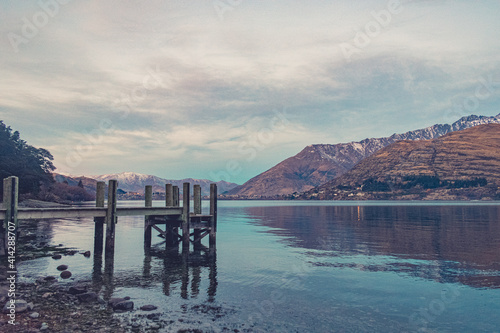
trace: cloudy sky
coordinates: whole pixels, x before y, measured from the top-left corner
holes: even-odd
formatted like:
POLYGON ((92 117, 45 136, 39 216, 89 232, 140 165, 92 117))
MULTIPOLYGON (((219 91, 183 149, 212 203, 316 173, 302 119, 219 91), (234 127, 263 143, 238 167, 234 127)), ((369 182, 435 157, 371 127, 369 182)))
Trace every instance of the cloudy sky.
POLYGON ((15 129, 32 145, 49 149, 59 170, 67 173, 88 175, 131 171, 178 179, 190 177, 243 182, 314 143, 339 143, 389 135, 441 123, 450 123, 467 114, 497 115, 500 111, 500 1, 420 0, 391 1, 299 0, 151 0, 145 1, 119 0, 0 0, 0 119, 15 129))

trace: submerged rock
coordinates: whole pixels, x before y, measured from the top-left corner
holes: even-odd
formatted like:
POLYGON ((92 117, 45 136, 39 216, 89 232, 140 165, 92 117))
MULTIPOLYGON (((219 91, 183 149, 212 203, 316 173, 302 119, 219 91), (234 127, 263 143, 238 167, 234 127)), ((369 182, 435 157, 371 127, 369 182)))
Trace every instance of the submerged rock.
POLYGON ((58 254, 54 255, 53 254, 52 259, 53 259, 57 260, 62 258, 62 255, 58 254))
POLYGON ((108 306, 109 305, 112 307, 114 307, 114 305, 121 302, 126 301, 126 299, 124 298, 110 298, 108 302, 108 306))
POLYGON ((71 272, 66 270, 66 271, 61 272, 60 276, 62 277, 60 278, 66 279, 70 278, 72 275, 72 273, 71 272))
POLYGON ((66 265, 59 265, 57 268, 57 270, 62 271, 64 271, 68 269, 68 266, 66 265))
POLYGON ((133 310, 134 306, 134 302, 129 300, 126 300, 121 302, 113 304, 113 310, 118 311, 116 310, 127 311, 133 310))
POLYGON ((91 256, 91 252, 90 251, 86 251, 82 254, 86 257, 90 257, 91 256))
POLYGON ((152 311, 157 309, 157 306, 153 305, 142 305, 144 306, 140 307, 141 310, 146 311, 152 311))

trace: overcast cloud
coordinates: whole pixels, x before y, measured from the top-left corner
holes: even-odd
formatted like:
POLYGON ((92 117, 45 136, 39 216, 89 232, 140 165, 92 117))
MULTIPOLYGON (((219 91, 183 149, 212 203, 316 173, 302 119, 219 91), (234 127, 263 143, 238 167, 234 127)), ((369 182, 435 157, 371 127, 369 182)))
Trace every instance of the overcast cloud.
POLYGON ((76 174, 96 174, 132 171, 168 178, 208 178, 242 183, 313 143, 336 143, 388 135, 455 120, 467 114, 497 115, 500 111, 500 1, 402 1, 399 5, 394 1, 266 1, 234 0, 180 1, 82 0, 12 1, 0 0, 0 67, 0 119, 20 132, 28 143, 51 150, 60 171, 76 174), (475 105, 471 99, 479 89, 483 97, 475 105), (483 82, 493 82, 488 88, 483 82))

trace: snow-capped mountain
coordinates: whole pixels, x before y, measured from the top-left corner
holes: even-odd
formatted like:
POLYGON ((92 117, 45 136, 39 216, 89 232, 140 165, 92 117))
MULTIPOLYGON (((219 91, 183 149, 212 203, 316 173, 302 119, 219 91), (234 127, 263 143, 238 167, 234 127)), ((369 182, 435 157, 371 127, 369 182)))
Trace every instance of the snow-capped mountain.
POLYGON ((452 124, 439 124, 401 134, 394 134, 389 137, 364 139, 363 141, 335 144, 316 144, 305 147, 300 153, 281 162, 272 168, 251 179, 242 185, 230 190, 227 194, 245 197, 259 196, 263 195, 270 196, 289 194, 296 192, 303 192, 329 181, 345 173, 363 159, 373 154, 379 150, 397 141, 406 140, 421 140, 434 139, 450 132, 462 130, 482 124, 500 123, 500 113, 496 116, 480 116, 472 115, 463 117, 452 124))
MULTIPOLYGON (((210 184, 215 182, 205 179, 196 179, 190 178, 178 180, 165 179, 152 175, 148 175, 131 172, 122 172, 122 173, 99 175, 95 176, 87 176, 98 181, 103 181, 107 182, 112 179, 118 180, 118 188, 128 192, 134 192, 143 193, 146 185, 153 185, 153 192, 165 192, 165 184, 169 183, 179 187, 181 193, 182 193, 183 183, 188 181, 192 185, 201 185, 202 195, 209 195, 210 191, 210 184)), ((235 188, 238 184, 226 182, 227 181, 219 181, 214 183, 216 183, 218 188, 218 192, 221 193, 235 188)))
POLYGON ((349 200, 407 199, 416 200, 450 200, 485 199, 490 200, 500 198, 500 135, 500 124, 491 123, 472 127, 459 131, 454 131, 438 138, 429 140, 408 140, 396 142, 382 149, 361 161, 345 174, 296 197, 303 199, 349 200))

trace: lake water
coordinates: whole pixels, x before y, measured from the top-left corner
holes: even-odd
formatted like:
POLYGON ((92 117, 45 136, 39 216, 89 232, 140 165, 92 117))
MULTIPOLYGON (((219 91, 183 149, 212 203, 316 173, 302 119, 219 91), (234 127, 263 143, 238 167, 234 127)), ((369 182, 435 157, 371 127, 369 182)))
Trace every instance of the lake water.
MULTIPOLYGON (((157 304, 164 320, 173 320, 166 332, 198 327, 207 332, 219 332, 225 328, 249 332, 500 332, 500 204, 421 203, 232 201, 219 201, 216 256, 209 257, 199 253, 192 253, 187 257, 175 251, 164 253, 162 239, 153 234, 154 254, 148 257, 143 251, 143 231, 144 217, 120 217, 117 226, 114 266, 112 274, 101 273, 99 262, 81 255, 67 256, 59 261, 46 257, 18 264, 21 280, 30 280, 37 276, 57 275, 56 265, 67 263, 76 279, 103 281, 102 291, 106 297, 131 296, 137 308, 145 304, 157 304)), ((93 250, 93 223, 90 219, 39 221, 39 230, 48 234, 50 244, 61 244, 81 250, 93 250)), ((140 205, 140 202, 121 202, 120 205, 140 205)))

